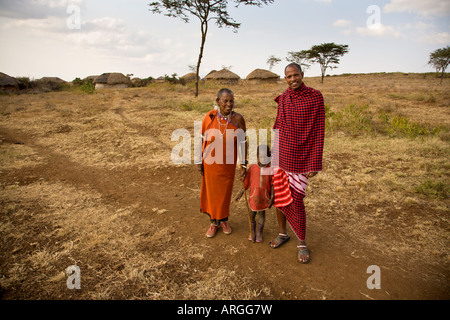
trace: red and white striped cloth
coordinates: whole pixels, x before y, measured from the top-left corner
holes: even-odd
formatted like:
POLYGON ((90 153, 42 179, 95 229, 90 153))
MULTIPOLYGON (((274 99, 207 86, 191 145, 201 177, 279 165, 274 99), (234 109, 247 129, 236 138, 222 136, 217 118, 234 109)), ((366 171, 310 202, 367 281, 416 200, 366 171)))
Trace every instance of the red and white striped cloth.
POLYGON ((278 208, 286 207, 293 202, 293 200, 290 189, 289 185, 289 181, 286 172, 280 168, 276 168, 273 178, 274 192, 274 206, 278 208))
POLYGON ((275 207, 280 208, 285 207, 291 204, 293 200, 290 187, 291 188, 305 197, 305 192, 307 184, 307 179, 305 175, 286 172, 280 168, 276 168, 273 178, 274 192, 275 195, 274 204, 275 207))
POLYGON ((298 174, 286 172, 287 175, 289 179, 289 181, 291 188, 295 189, 296 191, 304 196, 305 196, 305 192, 307 185, 307 181, 308 181, 307 177, 303 174, 298 174))

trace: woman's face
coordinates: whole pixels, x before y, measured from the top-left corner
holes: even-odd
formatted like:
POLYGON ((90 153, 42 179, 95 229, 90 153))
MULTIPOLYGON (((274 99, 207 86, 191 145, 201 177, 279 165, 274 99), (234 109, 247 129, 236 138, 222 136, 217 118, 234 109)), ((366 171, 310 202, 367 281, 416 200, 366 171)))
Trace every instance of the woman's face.
POLYGON ((221 94, 220 98, 217 98, 216 102, 218 103, 220 109, 220 113, 223 115, 227 116, 232 110, 234 106, 234 95, 230 93, 226 92, 225 92, 221 94))

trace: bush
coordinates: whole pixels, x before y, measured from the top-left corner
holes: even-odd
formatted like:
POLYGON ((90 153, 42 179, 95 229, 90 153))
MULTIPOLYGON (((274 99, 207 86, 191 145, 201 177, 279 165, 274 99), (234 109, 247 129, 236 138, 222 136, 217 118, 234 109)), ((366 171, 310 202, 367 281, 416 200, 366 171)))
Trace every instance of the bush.
POLYGON ((408 118, 399 115, 395 115, 392 117, 388 114, 384 112, 379 114, 379 118, 384 125, 386 130, 389 135, 393 136, 397 135, 406 136, 410 138, 415 138, 419 136, 430 135, 437 135, 441 131, 437 128, 433 128, 429 127, 416 123, 411 122, 408 118))
POLYGON ((81 80, 83 79, 77 78, 72 81, 73 85, 78 88, 82 91, 86 93, 91 94, 95 93, 95 86, 93 82, 91 80, 87 79, 81 80))
POLYGON ((330 106, 325 106, 326 122, 326 126, 327 130, 342 130, 352 134, 359 134, 365 132, 373 132, 373 125, 372 116, 370 112, 368 112, 368 105, 360 106, 353 104, 346 107, 341 111, 336 112, 332 112, 330 106))
POLYGON ((423 194, 429 196, 437 197, 446 199, 447 198, 448 198, 449 193, 449 189, 450 189, 448 185, 442 182, 429 180, 427 180, 415 187, 415 191, 418 193, 423 194))

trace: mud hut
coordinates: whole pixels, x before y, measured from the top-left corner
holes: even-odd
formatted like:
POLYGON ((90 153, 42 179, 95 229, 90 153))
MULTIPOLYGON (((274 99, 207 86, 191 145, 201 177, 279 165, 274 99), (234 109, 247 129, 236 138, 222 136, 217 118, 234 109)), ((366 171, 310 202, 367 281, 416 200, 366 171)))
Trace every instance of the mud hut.
POLYGON ((17 79, 6 74, 0 72, 0 92, 15 92, 19 90, 19 83, 17 79))
POLYGON ((196 80, 196 73, 194 72, 190 72, 192 73, 188 73, 180 78, 186 82, 195 82, 196 80))
POLYGON ((44 82, 49 82, 61 84, 65 84, 67 82, 58 77, 42 77, 42 78, 37 80, 37 81, 44 82))
POLYGON ((277 83, 280 79, 279 75, 276 74, 268 70, 262 69, 256 69, 250 73, 246 78, 246 82, 251 84, 270 83, 277 83))
POLYGON ((42 92, 44 92, 59 91, 63 89, 67 86, 69 86, 69 84, 65 81, 58 77, 43 77, 35 81, 37 91, 42 92))
POLYGON ((95 79, 100 76, 96 75, 91 75, 83 79, 89 81, 93 83, 94 83, 95 79))
POLYGON ((214 72, 210 72, 205 78, 206 81, 215 81, 222 84, 238 84, 240 79, 240 77, 236 74, 227 69, 222 69, 222 70, 214 72))
POLYGON ((130 87, 131 83, 130 79, 121 73, 104 73, 98 77, 94 80, 95 88, 96 89, 110 88, 117 89, 122 88, 126 88, 130 87))

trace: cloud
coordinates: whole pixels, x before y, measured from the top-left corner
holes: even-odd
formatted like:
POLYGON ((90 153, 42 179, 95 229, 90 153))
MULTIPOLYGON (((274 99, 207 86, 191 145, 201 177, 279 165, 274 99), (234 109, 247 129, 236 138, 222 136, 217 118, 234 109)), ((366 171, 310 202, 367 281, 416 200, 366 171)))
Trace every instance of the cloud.
POLYGON ((437 16, 450 15, 450 1, 446 0, 391 0, 390 3, 386 4, 382 10, 386 13, 400 12, 404 12, 415 13, 424 16, 437 16))
POLYGON ((364 28, 362 27, 357 27, 356 30, 357 33, 364 36, 386 37, 400 38, 406 36, 393 28, 395 27, 383 25, 382 23, 377 23, 364 28))
POLYGON ((440 44, 444 45, 450 43, 450 33, 446 32, 441 32, 437 33, 429 34, 424 35, 419 39, 420 41, 429 43, 434 44, 440 44))
POLYGON ((2 0, 0 3, 0 16, 15 19, 44 19, 55 16, 65 16, 67 8, 71 5, 79 6, 80 8, 84 8, 85 4, 85 0, 2 0))
POLYGON ((351 21, 343 19, 339 19, 341 20, 336 20, 333 24, 333 26, 338 27, 346 27, 351 25, 352 23, 351 21))

